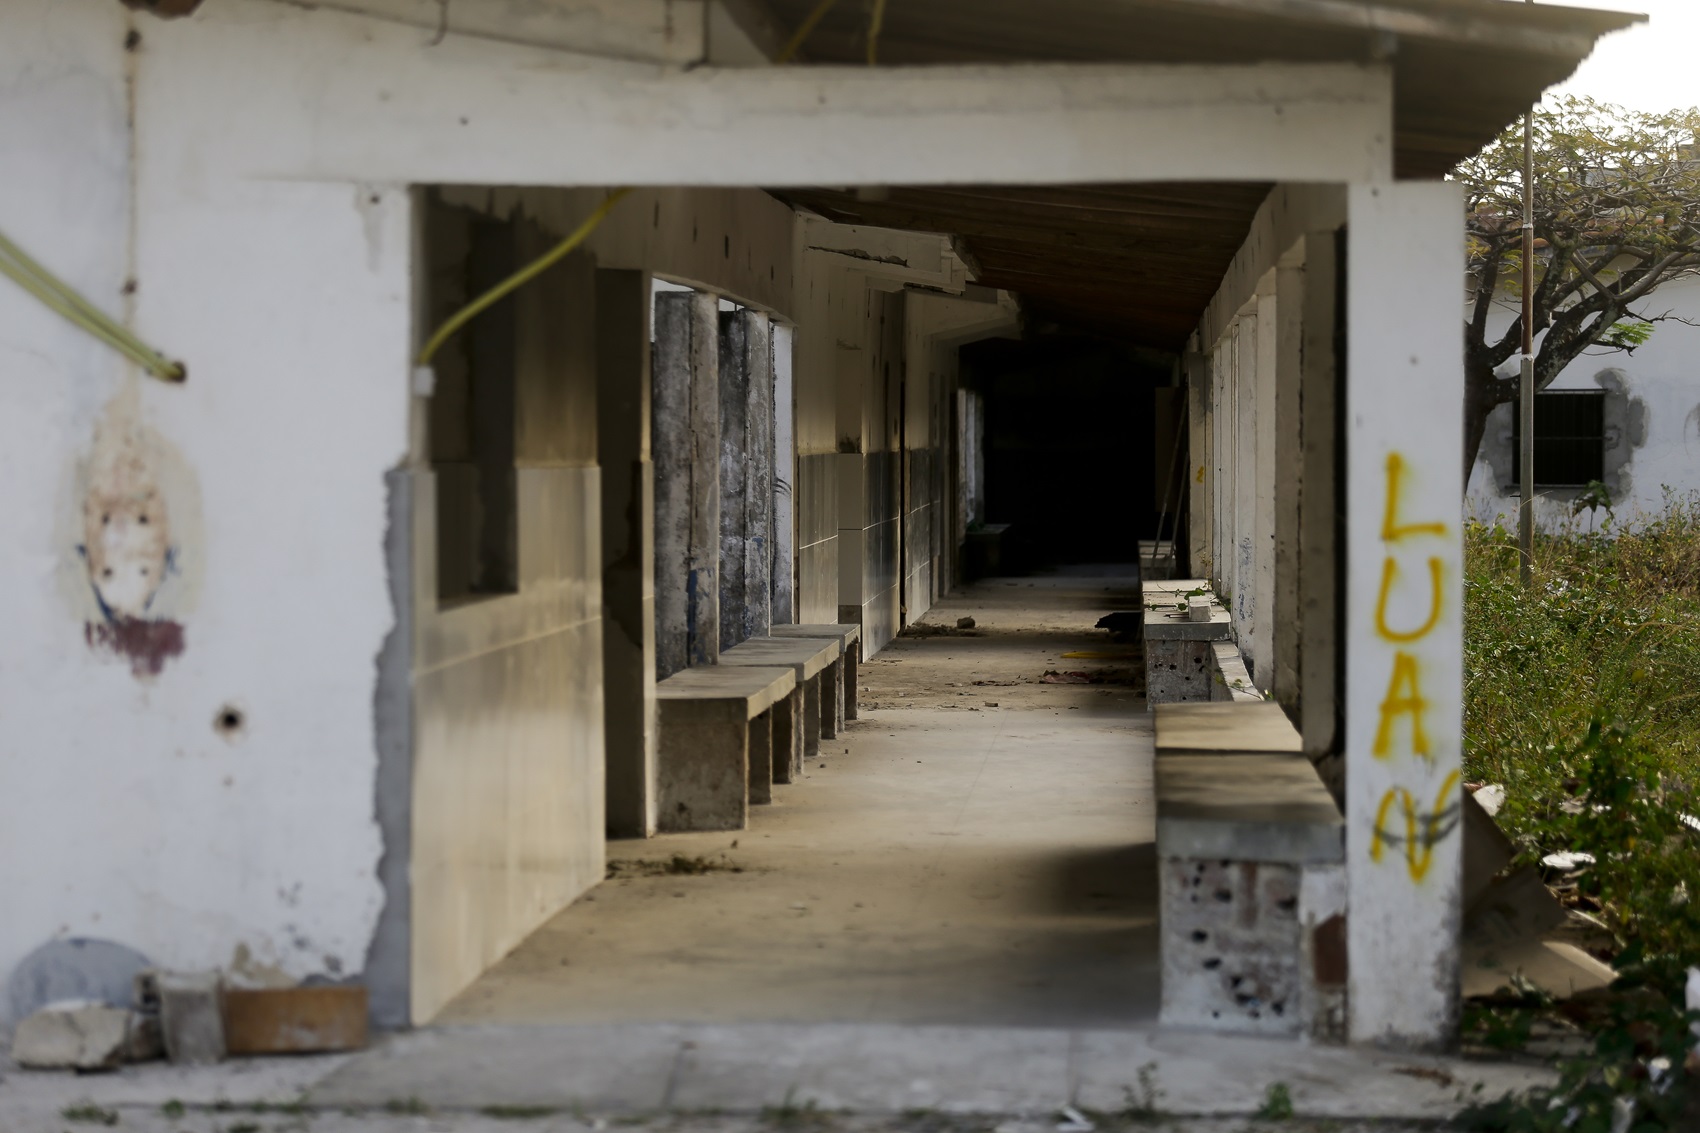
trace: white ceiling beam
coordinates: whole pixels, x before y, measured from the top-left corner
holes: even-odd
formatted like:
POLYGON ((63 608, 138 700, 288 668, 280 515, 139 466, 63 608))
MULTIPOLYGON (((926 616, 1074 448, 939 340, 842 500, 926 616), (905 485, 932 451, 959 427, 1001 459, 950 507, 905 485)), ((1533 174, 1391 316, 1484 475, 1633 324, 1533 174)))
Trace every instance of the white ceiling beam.
POLYGON ((990 65, 890 68, 820 66, 753 69, 675 68, 597 59, 449 34, 441 43, 418 29, 337 13, 262 6, 291 18, 252 20, 247 6, 210 6, 204 18, 155 29, 141 83, 156 121, 193 123, 186 144, 216 143, 251 175, 365 181, 548 185, 788 186, 866 184, 1044 184, 1173 180, 1373 182, 1391 178, 1392 80, 1382 65, 990 65), (223 79, 243 106, 292 108, 274 127, 263 114, 223 115, 217 83, 223 79), (244 59, 242 68, 208 73, 206 59, 244 59))

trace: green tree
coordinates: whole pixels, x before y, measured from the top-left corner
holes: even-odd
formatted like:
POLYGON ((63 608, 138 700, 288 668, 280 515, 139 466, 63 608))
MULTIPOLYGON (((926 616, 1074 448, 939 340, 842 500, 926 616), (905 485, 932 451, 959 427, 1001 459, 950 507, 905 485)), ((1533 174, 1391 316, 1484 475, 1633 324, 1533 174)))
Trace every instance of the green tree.
MULTIPOLYGON (((1535 334, 1537 388, 1544 388, 1579 355, 1592 348, 1631 350, 1647 340, 1657 322, 1679 317, 1648 305, 1649 296, 1664 283, 1700 270, 1700 108, 1653 115, 1576 97, 1541 105, 1534 115, 1535 334)), ((1466 191, 1470 294, 1466 322, 1465 476, 1474 464, 1489 412, 1519 395, 1519 372, 1508 364, 1521 355, 1522 187, 1523 131, 1520 123, 1453 172, 1466 191), (1518 311, 1508 330, 1490 339, 1489 319, 1497 304, 1518 311)))

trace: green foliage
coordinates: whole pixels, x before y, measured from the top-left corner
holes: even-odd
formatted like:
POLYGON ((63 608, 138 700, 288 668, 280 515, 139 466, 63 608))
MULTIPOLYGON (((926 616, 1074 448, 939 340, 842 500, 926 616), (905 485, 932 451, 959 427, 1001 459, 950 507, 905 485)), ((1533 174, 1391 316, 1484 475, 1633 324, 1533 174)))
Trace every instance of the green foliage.
POLYGON ((834 1120, 833 1114, 818 1108, 815 1100, 811 1098, 800 1105, 795 1102, 796 1087, 789 1087, 782 1102, 777 1106, 763 1106, 760 1117, 765 1124, 783 1129, 819 1128, 832 1125, 834 1120))
POLYGON ((1277 1082, 1268 1086, 1263 1103, 1255 1115, 1258 1119, 1268 1121, 1284 1121, 1293 1117, 1294 1110, 1289 1087, 1285 1083, 1277 1082))
POLYGON ((1619 940, 1618 979, 1610 994, 1556 1004, 1530 987, 1466 1009, 1465 1035, 1479 1044, 1506 1050, 1522 1047, 1536 1018, 1560 1012, 1594 1036, 1591 1053, 1564 1066, 1559 1086, 1468 1111, 1466 1127, 1508 1133, 1649 1133, 1700 1128, 1700 1091, 1683 1069, 1695 1017, 1685 1013, 1685 969, 1700 961, 1700 820, 1700 715, 1693 702, 1700 693, 1700 498, 1668 499, 1663 513, 1632 529, 1618 529, 1610 513, 1598 531, 1566 530, 1537 539, 1535 584, 1526 592, 1518 583, 1516 544, 1501 529, 1473 526, 1466 532, 1466 776, 1505 785, 1506 802, 1498 817, 1526 863, 1560 849, 1592 855, 1594 862, 1577 877, 1573 901, 1597 912, 1619 940))
POLYGON ((1148 1122, 1157 1120, 1161 1116, 1160 1103, 1165 1092, 1158 1085, 1158 1064, 1154 1061, 1141 1065, 1137 1071, 1137 1087, 1123 1087, 1125 1104, 1122 1116, 1130 1121, 1148 1122))
POLYGON ((105 1108, 90 1102, 86 1102, 67 1106, 61 1110, 61 1118, 70 1122, 116 1126, 119 1121, 119 1114, 114 1110, 105 1108))
POLYGON ((1649 341, 1655 329, 1654 323, 1638 318, 1631 318, 1612 324, 1599 338, 1599 345, 1631 352, 1649 341))
POLYGON ((1456 1120, 1462 1128, 1483 1133, 1610 1133, 1619 1129, 1635 1133, 1676 1133, 1700 1128, 1700 1094, 1684 1070, 1688 1049, 1695 1040, 1689 1028, 1700 1020, 1700 1012, 1684 1012, 1679 991, 1674 998, 1665 989, 1680 981, 1680 970, 1669 962, 1647 963, 1635 948, 1619 960, 1620 977, 1612 996, 1594 1002, 1599 1014, 1589 1022, 1595 1037, 1591 1053, 1561 1065, 1558 1085, 1468 1108, 1456 1120))

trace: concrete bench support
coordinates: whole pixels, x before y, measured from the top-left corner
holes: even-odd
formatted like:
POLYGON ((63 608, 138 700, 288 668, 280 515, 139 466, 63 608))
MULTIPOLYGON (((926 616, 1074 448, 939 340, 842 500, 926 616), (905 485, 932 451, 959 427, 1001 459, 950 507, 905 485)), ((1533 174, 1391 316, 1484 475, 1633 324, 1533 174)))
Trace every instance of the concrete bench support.
POLYGON ((1344 824, 1310 762, 1301 755, 1264 753, 1158 754, 1156 769, 1162 972, 1161 1021, 1167 1025, 1263 1035, 1309 1035, 1330 1042, 1343 1038, 1345 1022, 1344 824))
POLYGON ((1215 669, 1212 643, 1232 640, 1231 615, 1219 604, 1212 604, 1208 621, 1192 621, 1185 609, 1187 592, 1208 587, 1200 580, 1175 580, 1147 583, 1142 586, 1143 630, 1148 706, 1178 702, 1211 700, 1215 669))
POLYGON ((805 638, 830 638, 838 643, 839 655, 829 666, 822 678, 821 738, 834 739, 843 731, 846 721, 856 718, 856 687, 861 630, 857 623, 837 624, 775 625, 770 632, 772 637, 784 639, 805 638))
POLYGON ((747 640, 721 652, 721 666, 791 666, 796 676, 796 684, 802 695, 802 713, 793 742, 793 765, 799 767, 802 759, 819 755, 822 732, 822 690, 824 675, 829 666, 838 660, 839 646, 834 638, 760 637, 747 640))
POLYGON ((743 829, 747 824, 749 803, 771 800, 774 734, 796 729, 790 719, 797 676, 791 666, 723 665, 688 669, 656 684, 659 725, 658 764, 658 827, 665 832, 743 829))

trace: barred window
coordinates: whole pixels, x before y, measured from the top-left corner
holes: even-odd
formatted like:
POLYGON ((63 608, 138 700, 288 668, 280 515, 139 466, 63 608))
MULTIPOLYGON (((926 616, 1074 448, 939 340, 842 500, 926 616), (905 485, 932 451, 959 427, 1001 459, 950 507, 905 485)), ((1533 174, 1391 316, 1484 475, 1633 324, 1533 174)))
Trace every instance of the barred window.
MULTIPOLYGON (((1535 411, 1534 477, 1536 489, 1583 487, 1604 477, 1604 390, 1546 390, 1536 394, 1535 411)), ((1513 403, 1512 468, 1521 468, 1521 406, 1513 403)))

